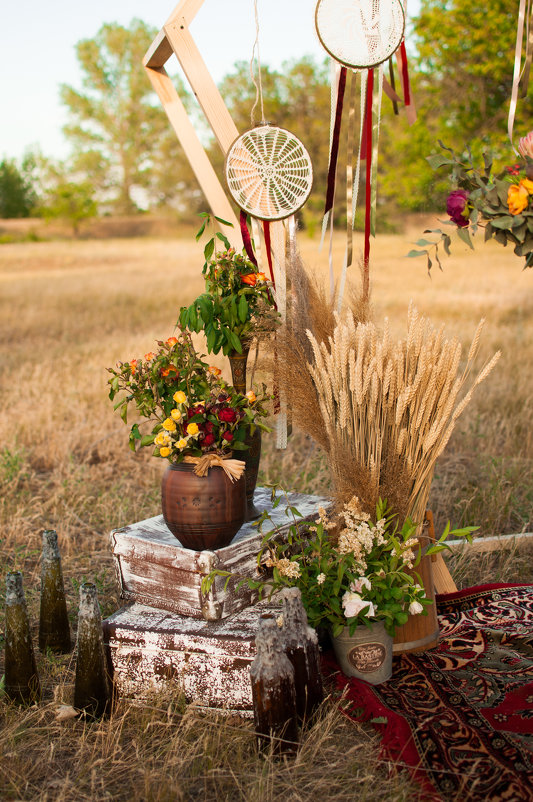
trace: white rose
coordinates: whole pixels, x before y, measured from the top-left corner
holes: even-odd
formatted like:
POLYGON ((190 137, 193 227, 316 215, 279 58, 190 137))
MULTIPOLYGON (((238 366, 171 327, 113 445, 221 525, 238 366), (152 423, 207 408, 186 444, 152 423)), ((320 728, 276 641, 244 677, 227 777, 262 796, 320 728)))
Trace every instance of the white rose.
POLYGON ((423 609, 423 605, 419 602, 417 601, 413 601, 409 606, 409 613, 412 615, 416 615, 422 613, 423 609))
POLYGON ((360 595, 354 592, 346 591, 343 596, 342 603, 344 609, 345 617, 349 618, 357 616, 364 608, 369 608, 368 612, 365 612, 365 615, 374 616, 374 607, 372 603, 362 599, 360 595))
POLYGON ((368 578, 363 576, 354 582, 351 583, 350 588, 353 592, 360 593, 365 587, 367 590, 371 590, 371 583, 368 578))

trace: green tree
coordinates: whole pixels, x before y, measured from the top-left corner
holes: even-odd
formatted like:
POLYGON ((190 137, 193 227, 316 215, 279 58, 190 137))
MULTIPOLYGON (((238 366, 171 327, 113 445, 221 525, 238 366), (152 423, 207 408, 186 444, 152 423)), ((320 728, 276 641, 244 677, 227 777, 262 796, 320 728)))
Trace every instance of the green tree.
MULTIPOLYGON (((151 87, 142 65, 142 59, 157 31, 139 20, 133 20, 128 28, 112 23, 103 25, 94 38, 80 41, 76 46, 77 57, 83 74, 83 87, 82 92, 68 85, 61 85, 61 99, 70 112, 71 121, 63 130, 74 147, 73 170, 82 174, 99 190, 101 198, 111 198, 113 209, 120 213, 130 213, 139 210, 134 196, 136 187, 144 189, 149 199, 161 199, 161 194, 154 182, 154 174, 174 175, 174 195, 179 193, 180 158, 174 159, 180 149, 166 116, 151 87), (164 151, 169 159, 164 170, 159 166, 160 154, 164 151)), ((174 197, 167 184, 164 193, 165 201, 174 197)))
POLYGON ((37 198, 33 183, 31 174, 33 167, 31 156, 25 156, 19 168, 15 160, 3 159, 0 163, 0 218, 22 218, 30 216, 36 203, 37 198))
POLYGON ((94 198, 94 187, 87 181, 77 182, 60 179, 57 184, 47 192, 43 205, 40 211, 42 216, 46 219, 63 219, 71 225, 75 237, 79 236, 81 223, 97 215, 98 208, 94 198))

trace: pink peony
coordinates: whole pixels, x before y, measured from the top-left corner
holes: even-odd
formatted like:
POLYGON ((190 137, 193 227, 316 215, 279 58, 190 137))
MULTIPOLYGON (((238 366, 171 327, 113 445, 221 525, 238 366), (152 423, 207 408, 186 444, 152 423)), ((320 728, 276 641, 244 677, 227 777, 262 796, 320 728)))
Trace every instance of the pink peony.
POLYGON ((518 150, 523 157, 533 159, 533 131, 530 132, 524 137, 519 140, 518 150))
POLYGON ((462 189, 458 189, 451 192, 447 199, 446 210, 452 221, 459 227, 467 227, 469 222, 467 206, 468 192, 462 189))

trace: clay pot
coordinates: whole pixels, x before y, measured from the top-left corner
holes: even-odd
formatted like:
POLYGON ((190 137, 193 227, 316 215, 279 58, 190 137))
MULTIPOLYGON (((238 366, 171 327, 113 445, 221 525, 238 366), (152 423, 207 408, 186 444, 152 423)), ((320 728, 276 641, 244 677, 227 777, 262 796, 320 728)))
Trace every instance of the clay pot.
POLYGON ((244 474, 233 483, 220 466, 212 466, 205 477, 198 477, 194 472, 194 465, 183 463, 169 465, 162 478, 162 510, 164 519, 169 529, 185 548, 197 551, 219 549, 229 544, 244 522, 246 513, 246 483, 244 474))

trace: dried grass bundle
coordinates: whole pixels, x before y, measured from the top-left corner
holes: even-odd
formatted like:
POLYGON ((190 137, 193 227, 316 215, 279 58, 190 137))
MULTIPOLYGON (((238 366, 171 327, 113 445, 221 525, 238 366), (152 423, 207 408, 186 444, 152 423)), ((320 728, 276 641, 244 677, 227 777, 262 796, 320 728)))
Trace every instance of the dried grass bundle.
MULTIPOLYGON (((287 400, 291 415, 301 429, 308 435, 327 453, 328 449, 328 435, 323 422, 318 399, 310 374, 305 367, 313 358, 313 352, 307 334, 310 330, 318 342, 327 342, 332 335, 337 324, 336 307, 339 301, 336 293, 331 297, 315 278, 310 278, 298 254, 294 254, 291 261, 291 282, 288 304, 287 322, 276 330, 275 356, 262 358, 262 366, 275 377, 275 381, 287 400)), ((352 318, 356 321, 366 321, 370 313, 368 300, 364 300, 353 287, 348 286, 348 304, 352 318)))
MULTIPOLYGON (((462 400, 458 400, 470 373, 478 348, 483 321, 479 325, 471 345, 464 370, 460 373, 461 346, 457 339, 444 339, 443 327, 437 330, 411 307, 408 314, 407 338, 392 342, 386 322, 382 333, 372 322, 357 322, 352 314, 336 315, 333 333, 321 342, 310 329, 307 334, 312 350, 312 359, 307 361, 320 421, 318 426, 323 432, 320 443, 327 453, 339 501, 344 502, 356 494, 366 512, 372 513, 379 497, 386 498, 402 521, 409 514, 414 521, 421 521, 426 508, 436 460, 445 448, 458 418, 471 399, 474 389, 490 372, 501 354, 497 352, 476 377, 462 400)), ((300 418, 305 427, 308 420, 300 418)))

